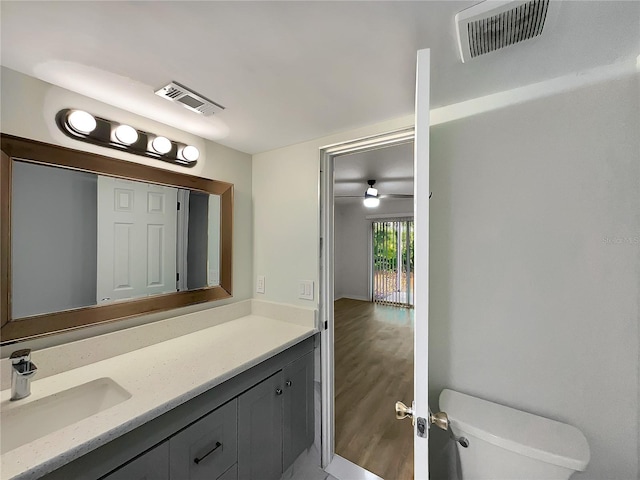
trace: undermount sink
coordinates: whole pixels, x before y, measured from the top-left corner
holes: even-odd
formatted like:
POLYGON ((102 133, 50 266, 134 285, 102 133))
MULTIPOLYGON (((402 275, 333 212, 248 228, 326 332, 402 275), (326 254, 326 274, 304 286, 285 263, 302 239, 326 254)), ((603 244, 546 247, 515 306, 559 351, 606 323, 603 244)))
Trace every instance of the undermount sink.
POLYGON ((108 409, 131 398, 131 394, 111 379, 106 377, 91 381, 69 389, 30 402, 26 399, 14 402, 10 401, 2 402, 2 410, 0 414, 0 455, 7 452, 108 409))

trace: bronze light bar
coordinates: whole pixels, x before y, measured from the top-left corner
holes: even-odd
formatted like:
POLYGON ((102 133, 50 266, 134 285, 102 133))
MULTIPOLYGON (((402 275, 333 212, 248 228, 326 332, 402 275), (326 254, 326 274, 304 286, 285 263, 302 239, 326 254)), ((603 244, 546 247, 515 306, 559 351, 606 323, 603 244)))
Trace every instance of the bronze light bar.
POLYGON ((159 160, 191 168, 196 165, 199 154, 198 149, 194 146, 171 140, 164 137, 140 130, 133 127, 100 117, 95 116, 84 111, 73 109, 62 109, 56 116, 56 122, 61 131, 71 138, 81 141, 159 160))

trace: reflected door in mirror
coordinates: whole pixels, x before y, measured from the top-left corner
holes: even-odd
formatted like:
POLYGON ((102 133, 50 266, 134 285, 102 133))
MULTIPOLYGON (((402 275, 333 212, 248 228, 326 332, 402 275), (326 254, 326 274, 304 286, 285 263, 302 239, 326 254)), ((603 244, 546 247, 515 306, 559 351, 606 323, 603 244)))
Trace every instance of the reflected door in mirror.
POLYGON ((98 211, 97 302, 140 297, 176 291, 177 188, 109 177, 99 175, 98 180, 98 211))

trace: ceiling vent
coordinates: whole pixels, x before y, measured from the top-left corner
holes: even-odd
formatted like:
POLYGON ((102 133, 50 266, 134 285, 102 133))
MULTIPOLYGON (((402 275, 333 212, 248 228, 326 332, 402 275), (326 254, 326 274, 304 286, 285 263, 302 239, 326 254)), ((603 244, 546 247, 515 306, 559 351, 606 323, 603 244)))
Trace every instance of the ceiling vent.
POLYGON ((225 107, 208 99, 202 95, 195 92, 182 85, 177 82, 173 81, 166 86, 154 92, 159 96, 178 103, 191 110, 206 116, 209 116, 215 113, 220 112, 225 109, 225 107))
POLYGON ((508 46, 536 37, 542 33, 550 5, 550 0, 510 0, 508 1, 485 1, 460 12, 455 17, 460 54, 463 63, 471 59, 508 46))

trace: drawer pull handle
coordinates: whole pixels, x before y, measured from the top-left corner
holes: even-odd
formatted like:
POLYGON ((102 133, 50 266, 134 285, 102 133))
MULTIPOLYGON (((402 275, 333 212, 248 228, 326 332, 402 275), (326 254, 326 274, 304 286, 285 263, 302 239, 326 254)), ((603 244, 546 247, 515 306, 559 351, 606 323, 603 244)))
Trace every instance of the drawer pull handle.
POLYGON ((285 384, 287 387, 291 387, 292 385, 292 381, 288 380, 287 380, 285 384))
POLYGON ((202 461, 208 456, 214 452, 220 447, 222 446, 222 443, 218 442, 216 442, 216 443, 212 450, 211 450, 207 453, 201 457, 199 458, 196 457, 194 460, 194 463, 198 464, 202 461))
POLYGON ((283 392, 281 388, 277 388, 275 392, 278 396, 282 394, 283 392))

